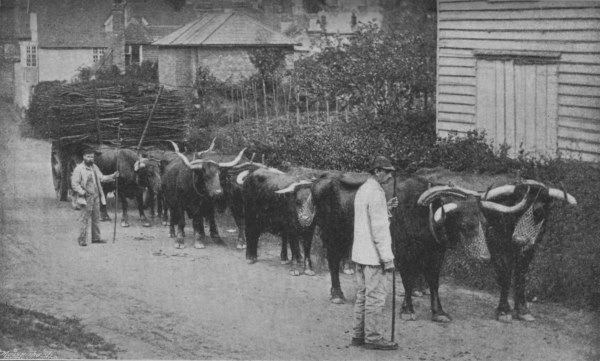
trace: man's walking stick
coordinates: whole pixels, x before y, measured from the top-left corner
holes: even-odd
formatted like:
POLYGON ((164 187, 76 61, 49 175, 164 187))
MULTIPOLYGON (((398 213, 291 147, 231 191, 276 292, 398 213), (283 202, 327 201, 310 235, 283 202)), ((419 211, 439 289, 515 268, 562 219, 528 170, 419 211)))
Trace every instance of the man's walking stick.
MULTIPOLYGON (((392 316, 391 337, 391 342, 394 342, 396 312, 395 308, 396 304, 396 271, 395 266, 392 271, 393 275, 392 278, 393 282, 392 289, 392 316)), ((393 198, 397 197, 396 192, 396 171, 394 171, 393 176, 394 176, 393 189, 393 198)), ((394 257, 394 263, 396 263, 396 246, 394 240, 392 236, 392 250, 394 257)), ((392 216, 391 221, 394 222, 394 210, 393 207, 391 212, 392 216)))
MULTIPOLYGON (((115 218, 113 234, 113 243, 115 243, 116 237, 117 224, 118 206, 118 178, 119 177, 115 178, 115 213, 114 218, 115 218)), ((117 151, 116 170, 118 173, 119 169, 119 160, 121 141, 120 135, 121 127, 122 124, 119 121, 118 125, 117 138, 117 151)))

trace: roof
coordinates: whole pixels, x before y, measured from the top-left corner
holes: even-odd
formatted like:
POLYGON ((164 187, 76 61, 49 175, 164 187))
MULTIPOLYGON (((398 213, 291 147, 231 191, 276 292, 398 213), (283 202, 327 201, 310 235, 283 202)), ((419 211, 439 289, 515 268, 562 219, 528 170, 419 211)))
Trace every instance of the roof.
POLYGON ((37 13, 38 33, 38 42, 40 47, 77 48, 109 47, 111 43, 111 34, 103 32, 104 22, 110 15, 113 1, 101 0, 31 0, 31 11, 37 13))
POLYGON ((128 20, 131 18, 135 18, 141 21, 142 18, 146 20, 150 26, 181 26, 196 19, 198 17, 193 5, 185 3, 182 8, 175 11, 168 1, 162 0, 145 0, 136 2, 128 1, 127 8, 128 20))
POLYGON ((166 46, 292 46, 297 45, 297 41, 269 28, 248 16, 234 12, 232 13, 217 13, 207 14, 185 25, 176 31, 154 42, 153 45, 166 46))
POLYGON ((151 43, 152 39, 148 33, 147 29, 134 18, 128 25, 125 29, 125 34, 126 44, 142 44, 151 43))

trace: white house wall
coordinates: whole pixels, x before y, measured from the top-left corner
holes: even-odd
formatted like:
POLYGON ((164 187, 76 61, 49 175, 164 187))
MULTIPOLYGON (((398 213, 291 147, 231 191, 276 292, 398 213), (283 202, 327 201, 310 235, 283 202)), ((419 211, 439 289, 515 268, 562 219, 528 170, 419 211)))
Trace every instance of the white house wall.
POLYGON ((561 54, 558 63, 558 103, 557 148, 562 154, 590 161, 600 161, 600 1, 476 1, 438 0, 438 85, 437 128, 442 137, 453 131, 463 134, 476 127, 477 61, 473 52, 479 50, 557 52, 561 54))
POLYGON ((71 81, 78 73, 78 69, 85 67, 91 67, 93 64, 93 51, 91 48, 77 49, 49 49, 41 48, 39 51, 39 67, 40 81, 52 81, 56 80, 65 81, 71 81))

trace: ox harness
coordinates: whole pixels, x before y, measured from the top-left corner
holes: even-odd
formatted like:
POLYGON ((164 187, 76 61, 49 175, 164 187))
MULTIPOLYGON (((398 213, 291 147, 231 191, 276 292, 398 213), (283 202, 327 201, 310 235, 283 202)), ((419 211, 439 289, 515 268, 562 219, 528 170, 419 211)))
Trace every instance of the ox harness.
POLYGON ((540 188, 537 193, 535 198, 531 205, 518 221, 513 232, 512 241, 516 244, 522 247, 522 251, 526 251, 532 248, 535 244, 535 242, 541 231, 545 220, 543 220, 536 225, 533 213, 533 208, 541 190, 540 188))

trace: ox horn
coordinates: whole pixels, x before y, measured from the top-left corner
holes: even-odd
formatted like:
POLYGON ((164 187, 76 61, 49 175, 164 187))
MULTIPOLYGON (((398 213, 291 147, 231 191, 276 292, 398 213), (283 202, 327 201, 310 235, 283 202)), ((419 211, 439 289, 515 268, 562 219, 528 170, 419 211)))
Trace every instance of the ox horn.
POLYGON ((498 203, 487 201, 482 201, 481 203, 483 207, 489 210, 497 211, 503 213, 513 213, 517 212, 521 210, 525 207, 527 203, 527 198, 530 190, 529 186, 527 191, 522 200, 517 204, 513 206, 506 206, 498 203))
POLYGON ((169 140, 168 142, 170 142, 172 144, 173 148, 176 153, 180 153, 179 149, 176 143, 172 141, 169 140))
POLYGON ((243 148, 238 155, 233 161, 224 163, 218 163, 219 167, 232 167, 238 164, 240 161, 243 155, 243 154, 247 148, 243 148))
POLYGON ((246 170, 242 172, 238 174, 238 175, 236 178, 236 183, 240 185, 244 185, 243 184, 245 180, 249 174, 251 172, 248 170, 246 170))
POLYGON ((252 155, 251 160, 250 158, 250 163, 252 163, 255 157, 256 153, 254 152, 252 155))
MULTIPOLYGON (((509 195, 514 193, 516 186, 514 185, 506 185, 488 190, 482 199, 486 200, 490 200, 504 195, 509 195)), ((519 184, 536 187, 547 188, 546 184, 533 180, 523 180, 519 184)))
POLYGON ((197 152, 197 155, 200 156, 205 153, 207 153, 213 151, 215 144, 216 136, 212 141, 212 142, 209 148, 208 149, 203 151, 197 152))
POLYGON ((202 160, 196 160, 191 163, 189 161, 185 155, 181 154, 178 147, 174 142, 170 141, 169 141, 173 146, 174 149, 176 153, 182 160, 190 169, 199 169, 204 161, 202 160))
POLYGON ((480 196, 480 193, 460 187, 443 185, 445 186, 435 186, 430 188, 426 191, 422 193, 418 200, 418 205, 427 205, 435 199, 441 195, 448 194, 460 197, 465 198, 469 195, 480 196))
POLYGON ((281 194, 292 192, 296 190, 294 189, 298 186, 306 184, 312 184, 312 181, 304 180, 300 180, 302 181, 292 183, 292 184, 285 188, 277 191, 274 193, 281 194))
POLYGON ((449 213, 458 208, 458 205, 455 203, 448 203, 439 208, 436 211, 434 215, 434 220, 437 224, 438 223, 444 219, 444 214, 445 214, 449 213))
POLYGON ((576 205, 577 203, 576 199, 571 195, 563 190, 560 190, 555 188, 551 188, 548 190, 549 196, 550 196, 554 198, 564 200, 568 202, 568 203, 572 205, 576 205))

